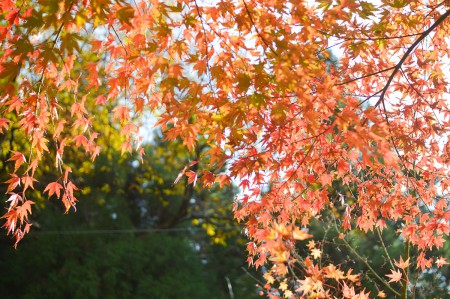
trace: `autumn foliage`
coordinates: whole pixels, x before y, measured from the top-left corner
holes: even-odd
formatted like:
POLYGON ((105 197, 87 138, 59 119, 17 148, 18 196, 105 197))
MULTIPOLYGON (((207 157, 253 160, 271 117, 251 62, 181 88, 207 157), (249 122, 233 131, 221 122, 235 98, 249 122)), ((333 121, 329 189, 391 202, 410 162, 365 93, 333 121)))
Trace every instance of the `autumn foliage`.
POLYGON ((358 275, 337 265, 319 264, 320 247, 307 230, 312 220, 331 215, 342 240, 346 242, 346 233, 357 228, 364 232, 383 229, 395 223, 401 227, 397 233, 404 242, 418 251, 417 258, 397 257, 391 274, 381 278, 385 284, 401 282, 403 290, 390 295, 400 296, 408 287, 408 266, 422 270, 447 264, 446 260, 427 253, 442 247, 449 232, 449 212, 450 121, 448 77, 450 21, 450 8, 445 1, 342 1, 256 0, 217 1, 183 0, 114 1, 110 0, 20 1, 1 0, 0 5, 0 132, 13 131, 27 141, 23 151, 10 151, 4 228, 19 241, 30 229, 29 217, 34 201, 28 195, 30 189, 38 188, 50 197, 62 200, 67 212, 76 205, 78 188, 71 179, 72 170, 64 161, 64 149, 70 147, 82 150, 92 160, 102 152, 96 141, 100 133, 92 129, 93 115, 85 108, 88 101, 100 106, 115 105, 110 114, 114 126, 121 125, 122 153, 137 151, 145 158, 141 145, 140 119, 148 110, 156 115, 167 140, 180 139, 188 151, 195 151, 199 139, 209 146, 198 154, 203 171, 195 172, 194 163, 180 166, 180 177, 187 176, 189 182, 209 188, 217 182, 221 186, 237 181, 243 191, 234 204, 235 218, 245 222, 250 264, 268 267, 266 292, 270 297, 315 298, 368 298, 369 294, 358 287, 358 275), (57 177, 45 187, 39 184, 36 170, 45 159, 53 161, 57 177), (309 249, 310 255, 301 257, 297 252, 299 245, 309 249), (70 98, 70 103, 61 103, 61 95, 70 98), (80 65, 83 71, 74 71, 74 65, 80 65))

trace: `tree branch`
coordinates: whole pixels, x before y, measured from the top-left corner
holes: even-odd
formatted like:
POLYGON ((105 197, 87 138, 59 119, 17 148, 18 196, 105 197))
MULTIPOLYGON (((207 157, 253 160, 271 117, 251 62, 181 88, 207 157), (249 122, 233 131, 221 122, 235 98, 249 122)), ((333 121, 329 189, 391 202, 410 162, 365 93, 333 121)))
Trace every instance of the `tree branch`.
POLYGON ((375 107, 379 106, 380 103, 384 102, 384 98, 387 91, 391 83, 395 76, 402 66, 403 64, 418 44, 426 37, 438 26, 450 15, 450 10, 447 10, 432 26, 422 33, 418 39, 411 45, 405 53, 402 58, 397 64, 394 69, 385 86, 382 91, 379 99, 375 105, 375 107))
POLYGON ((383 249, 387 259, 392 269, 394 269, 395 268, 392 262, 392 260, 389 254, 385 245, 379 228, 377 226, 376 230, 377 234, 383 249))

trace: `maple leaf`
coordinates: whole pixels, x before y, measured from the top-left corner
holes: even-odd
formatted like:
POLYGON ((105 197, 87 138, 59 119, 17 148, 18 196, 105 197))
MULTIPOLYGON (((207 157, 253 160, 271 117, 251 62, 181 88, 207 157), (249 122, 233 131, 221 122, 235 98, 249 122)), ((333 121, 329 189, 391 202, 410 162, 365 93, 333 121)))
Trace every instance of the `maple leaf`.
POLYGON ((26 222, 25 225, 24 230, 23 228, 23 233, 29 233, 30 229, 32 225, 31 223, 26 222))
POLYGON ((404 262, 401 255, 400 258, 399 262, 398 262, 394 260, 394 262, 397 267, 401 269, 405 269, 410 265, 409 260, 409 258, 405 261, 404 262))
POLYGON ((26 171, 24 172, 28 173, 31 169, 31 176, 34 177, 35 172, 38 166, 38 159, 33 159, 29 165, 26 171))
POLYGON ((113 115, 113 120, 117 119, 118 120, 121 122, 128 122, 129 120, 130 115, 129 114, 129 108, 128 108, 125 106, 119 106, 113 109, 114 114, 113 115))
POLYGON ((438 268, 442 267, 442 266, 450 264, 445 260, 447 259, 443 257, 439 257, 435 262, 438 268))
POLYGON ((145 101, 142 97, 137 97, 139 98, 136 98, 134 102, 135 106, 135 109, 137 113, 142 112, 144 107, 145 101))
POLYGON ((20 185, 20 177, 19 177, 15 174, 11 174, 12 178, 4 182, 7 184, 9 184, 7 189, 6 193, 9 193, 15 189, 16 187, 20 185))
POLYGON ((312 240, 308 242, 307 247, 307 248, 311 250, 315 248, 316 246, 316 244, 314 240, 312 240))
POLYGON ((195 187, 197 180, 197 174, 195 172, 191 171, 187 171, 185 174, 188 178, 188 184, 193 184, 195 187))
POLYGON ((8 129, 8 125, 11 121, 5 118, 0 118, 0 133, 3 133, 3 130, 7 130, 8 129))
POLYGON ((319 249, 317 248, 315 248, 311 250, 311 255, 315 258, 313 259, 317 259, 321 257, 322 253, 323 252, 319 249))
POLYGON ((402 273, 401 272, 397 270, 398 271, 391 270, 391 274, 386 274, 387 277, 392 278, 388 281, 391 282, 396 282, 400 281, 402 277, 402 273))
POLYGON ((297 228, 295 228, 293 232, 293 238, 297 240, 304 240, 308 239, 312 237, 312 235, 307 233, 305 230, 301 230, 297 228))
POLYGON ((284 281, 280 283, 279 288, 279 289, 283 291, 287 290, 288 286, 286 282, 287 281, 284 281))
POLYGON ((268 284, 273 284, 275 281, 274 277, 268 272, 265 272, 267 273, 263 273, 265 274, 263 275, 268 284))
POLYGON ((12 208, 16 207, 20 200, 21 201, 22 201, 22 197, 19 195, 15 193, 10 193, 11 195, 6 202, 10 202, 10 204, 8 208, 8 213, 12 208))
POLYGON ((65 182, 63 183, 67 183, 68 181, 69 172, 70 174, 72 171, 71 167, 67 166, 65 169, 63 181, 65 182))
POLYGON ((286 290, 283 295, 285 298, 291 298, 293 296, 293 292, 289 290, 286 290))
POLYGON ((75 210, 76 212, 76 208, 75 206, 77 201, 78 201, 76 197, 74 196, 73 192, 79 189, 70 181, 67 181, 67 183, 65 186, 64 194, 63 194, 61 199, 65 207, 66 208, 65 213, 69 213, 68 212, 72 206, 75 210))
POLYGON ((351 274, 353 271, 353 269, 350 269, 347 271, 346 278, 347 279, 352 282, 357 282, 359 279, 360 274, 351 274))
POLYGON ((62 131, 63 133, 64 128, 64 124, 67 122, 64 120, 59 120, 54 132, 53 137, 54 138, 58 138, 60 135, 62 131))
POLYGON ((343 294, 344 298, 352 298, 356 297, 356 293, 353 286, 350 288, 344 281, 343 290, 343 294))
POLYGON ((211 172, 207 171, 203 171, 202 182, 203 180, 203 187, 206 188, 211 188, 213 185, 215 181, 215 175, 211 172))
POLYGON ((74 139, 71 139, 75 142, 75 146, 78 147, 83 146, 83 147, 87 146, 88 140, 84 135, 78 135, 72 138, 74 139))
POLYGON ((28 187, 32 187, 30 188, 34 189, 33 183, 37 181, 37 180, 32 177, 28 175, 26 175, 21 178, 23 184, 24 184, 23 190, 25 193, 25 191, 28 187))
POLYGON ((334 265, 331 264, 325 268, 326 270, 326 276, 327 278, 331 278, 337 281, 343 280, 343 279, 347 277, 345 276, 343 271, 340 270, 334 265))
POLYGON ((121 155, 122 155, 127 152, 131 154, 132 152, 132 146, 130 142, 126 141, 122 143, 121 148, 121 155))
POLYGON ((121 21, 131 26, 131 20, 134 16, 135 11, 132 6, 127 6, 120 8, 117 12, 117 18, 121 21))
POLYGON ((139 130, 137 126, 136 125, 132 123, 127 123, 129 124, 124 125, 121 130, 120 134, 128 138, 132 135, 135 134, 137 134, 139 130))
MULTIPOLYGON (((61 134, 73 141, 68 147, 82 147, 93 159, 100 153, 92 129, 97 126, 96 112, 112 109, 112 129, 122 127, 122 154, 131 150, 138 133, 131 120, 147 108, 158 113, 157 120, 168 140, 178 139, 191 153, 197 149, 211 171, 184 169, 175 180, 176 184, 185 174, 189 183, 195 184, 199 178, 207 189, 218 181, 221 188, 237 180, 246 192, 238 197, 233 207, 236 218, 246 222, 246 235, 255 242, 251 258, 259 256, 255 266, 266 264, 266 256, 274 257, 274 280, 283 281, 290 272, 282 262, 288 259, 294 241, 311 237, 304 231, 296 228, 298 224, 309 226, 312 219, 323 220, 320 216, 329 212, 343 217, 336 222, 345 230, 361 229, 364 234, 375 227, 382 229, 398 221, 406 223, 402 230, 403 238, 420 250, 443 246, 450 216, 443 194, 450 188, 450 181, 445 177, 450 167, 450 142, 442 146, 450 131, 448 102, 444 100, 448 95, 443 59, 448 56, 448 6, 406 1, 338 1, 322 0, 315 4, 303 1, 222 1, 216 5, 186 1, 170 4, 159 0, 135 8, 126 1, 103 1, 100 10, 96 1, 83 1, 83 9, 49 5, 52 1, 25 1, 22 8, 10 0, 0 2, 0 14, 6 19, 0 26, 0 39, 4 45, 0 62, 0 105, 9 119, 0 118, 0 134, 12 127, 11 137, 26 136, 19 146, 30 146, 30 163, 22 178, 15 174, 26 161, 23 156, 13 154, 14 172, 8 181, 7 194, 24 183, 23 191, 33 187, 35 169, 47 158, 50 146, 56 145, 56 169, 62 173, 64 145, 61 134), (27 32, 32 28, 62 28, 52 36, 53 43, 42 43, 27 32), (353 187, 357 192, 340 196, 343 214, 333 204, 328 189, 353 187), (86 34, 86 23, 90 27, 106 26, 110 29, 100 41, 86 34), (328 49, 334 48, 343 53, 335 63, 328 49), (417 201, 436 206, 431 212, 421 209, 417 201), (82 38, 89 46, 88 60, 79 43, 82 38), (433 47, 420 47, 427 40, 433 40, 433 47), (200 152, 202 141, 211 149, 200 152), (101 81, 108 85, 98 95, 101 81), (70 130, 63 125, 66 121, 74 125, 70 130), (228 171, 216 175, 223 165, 228 171), (47 138, 53 126, 53 141, 47 138), (92 104, 104 106, 94 110, 92 104), (408 192, 412 185, 417 192, 408 192)), ((364 291, 357 294, 353 287, 333 288, 320 281, 331 268, 340 277, 333 267, 314 270, 315 276, 301 281, 306 296, 324 297, 368 298, 364 291)), ((67 210, 76 203, 66 167, 62 187, 56 181, 46 186, 43 192, 61 197, 67 210)), ((21 200, 11 195, 6 228, 19 241, 26 232, 14 211, 21 200)), ((312 240, 304 263, 310 266, 322 253, 312 240)), ((416 264, 423 270, 432 266, 433 259, 421 252, 416 264)), ((395 267, 406 269, 410 263, 400 258, 395 267)), ((288 283, 287 288, 273 297, 291 296, 288 283)), ((446 263, 445 259, 436 259, 437 268, 446 263)))
POLYGON ((17 211, 16 209, 11 209, 11 210, 4 214, 1 218, 5 218, 6 220, 6 221, 2 227, 6 228, 8 234, 15 231, 18 220, 18 216, 17 211))
POLYGON ((420 267, 423 272, 426 268, 430 268, 432 264, 433 259, 431 258, 429 259, 425 258, 425 253, 423 252, 421 252, 417 258, 417 268, 419 268, 420 267))
POLYGON ((48 144, 48 139, 44 138, 44 132, 38 130, 33 133, 33 138, 32 145, 37 151, 39 157, 42 156, 42 155, 44 151, 48 151, 47 142, 48 144))
POLYGON ((63 189, 63 186, 57 182, 52 182, 47 185, 43 192, 48 192, 48 196, 49 198, 54 194, 56 194, 57 198, 60 198, 61 193, 61 189, 63 189))
POLYGON ((28 214, 32 214, 32 212, 31 205, 35 203, 34 202, 30 200, 26 200, 24 203, 16 208, 17 213, 18 217, 21 221, 25 220, 28 218, 28 214))
POLYGON ((21 152, 13 151, 13 156, 8 159, 7 161, 15 161, 14 172, 16 172, 23 163, 26 162, 26 158, 25 157, 21 152))
POLYGON ((105 105, 106 103, 106 97, 103 95, 99 95, 96 99, 95 101, 96 105, 105 105))

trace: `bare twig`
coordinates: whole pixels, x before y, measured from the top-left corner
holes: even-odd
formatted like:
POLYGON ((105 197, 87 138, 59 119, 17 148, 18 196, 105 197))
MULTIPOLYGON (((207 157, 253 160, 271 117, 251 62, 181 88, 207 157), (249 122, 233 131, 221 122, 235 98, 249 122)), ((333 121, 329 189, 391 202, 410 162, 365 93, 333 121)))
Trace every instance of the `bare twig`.
POLYGON ((392 269, 394 269, 394 264, 393 266, 392 260, 389 254, 385 245, 379 228, 378 227, 376 228, 377 234, 378 236, 383 249, 386 256, 392 269))

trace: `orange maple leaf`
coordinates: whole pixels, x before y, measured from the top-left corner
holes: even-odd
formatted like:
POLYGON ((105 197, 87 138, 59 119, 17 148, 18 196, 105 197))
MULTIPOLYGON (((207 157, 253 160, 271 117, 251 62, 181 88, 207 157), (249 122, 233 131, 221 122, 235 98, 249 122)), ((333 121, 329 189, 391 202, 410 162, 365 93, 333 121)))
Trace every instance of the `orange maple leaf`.
POLYGON ((26 162, 26 158, 25 157, 22 153, 17 151, 13 151, 13 156, 8 159, 7 161, 15 161, 14 170, 15 173, 23 163, 26 162))
POLYGON ((16 211, 17 211, 18 218, 22 221, 27 219, 28 218, 28 214, 32 214, 32 212, 31 205, 35 203, 34 202, 30 200, 26 200, 22 205, 17 207, 16 211))
POLYGON ((405 261, 404 262, 402 258, 400 255, 400 259, 399 262, 398 262, 394 260, 394 262, 397 267, 401 269, 405 269, 410 265, 409 258, 405 261))
POLYGON ((60 198, 61 190, 63 187, 62 185, 57 182, 51 182, 53 183, 49 183, 44 190, 44 194, 46 192, 48 192, 48 196, 49 198, 54 194, 56 194, 57 198, 60 198))
POLYGON ((447 259, 443 257, 439 257, 435 262, 438 268, 443 267, 441 266, 446 265, 450 264, 445 260, 447 259))
POLYGON ((301 230, 297 228, 295 228, 293 232, 293 238, 297 240, 305 240, 310 238, 313 236, 310 234, 308 234, 306 230, 301 230))
POLYGON ((5 118, 0 118, 0 133, 3 133, 3 129, 7 130, 8 128, 8 123, 10 123, 10 120, 9 120, 5 118))
POLYGON ((188 178, 188 184, 192 184, 191 183, 195 186, 197 181, 197 175, 196 173, 192 171, 189 171, 185 173, 188 178))
POLYGON ((402 277, 402 273, 401 272, 397 270, 398 271, 391 270, 391 274, 386 274, 387 277, 392 278, 388 281, 391 282, 396 282, 400 281, 402 277))
POLYGON ((32 177, 28 175, 26 175, 21 178, 22 182, 24 185, 23 191, 27 190, 28 188, 29 187, 33 189, 34 189, 33 183, 38 181, 32 177))
POLYGON ((8 193, 15 189, 16 187, 20 185, 20 177, 19 177, 15 174, 11 174, 12 178, 6 181, 6 182, 4 183, 9 184, 7 189, 6 193, 8 193))

